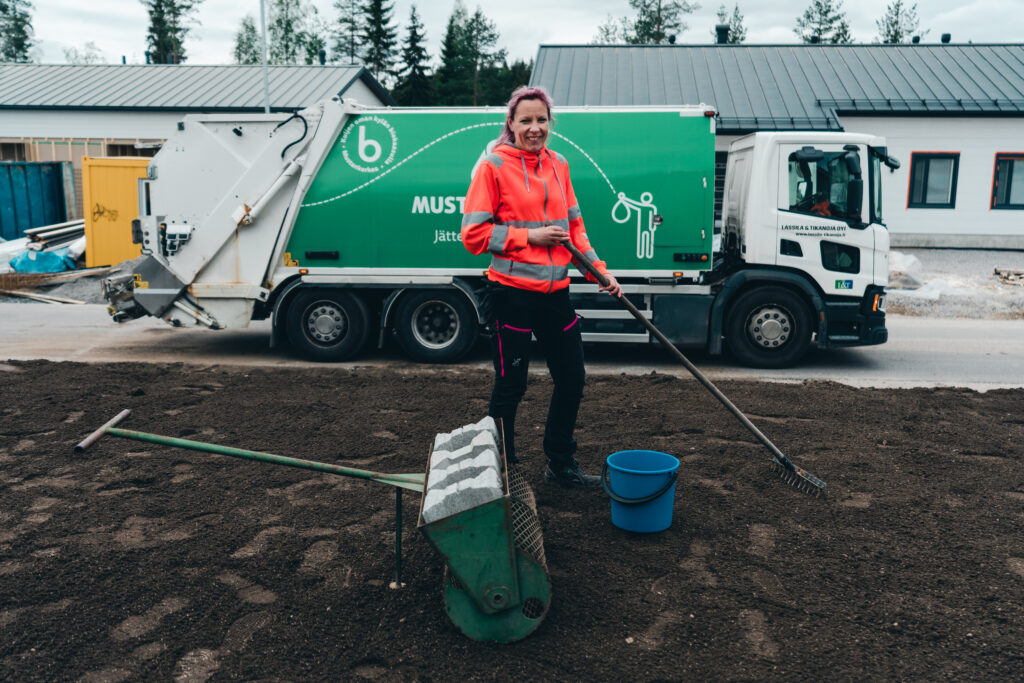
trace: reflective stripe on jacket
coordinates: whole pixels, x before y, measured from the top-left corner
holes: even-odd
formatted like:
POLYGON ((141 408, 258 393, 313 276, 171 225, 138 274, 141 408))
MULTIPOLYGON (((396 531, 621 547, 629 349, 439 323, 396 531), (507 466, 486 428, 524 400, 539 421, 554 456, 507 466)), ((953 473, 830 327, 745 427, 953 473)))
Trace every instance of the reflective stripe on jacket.
MULTIPOLYGON (((569 175, 569 169, 565 157, 544 147, 538 155, 507 144, 500 144, 479 163, 466 196, 461 232, 463 244, 473 254, 492 253, 488 277, 495 282, 532 291, 552 292, 569 286, 568 268, 572 260, 569 250, 559 246, 547 247, 528 243, 529 230, 549 225, 556 225, 568 230, 573 244, 592 261, 600 272, 607 273, 606 264, 599 260, 588 239, 569 175)), ((578 264, 573 264, 592 282, 597 281, 578 264)))

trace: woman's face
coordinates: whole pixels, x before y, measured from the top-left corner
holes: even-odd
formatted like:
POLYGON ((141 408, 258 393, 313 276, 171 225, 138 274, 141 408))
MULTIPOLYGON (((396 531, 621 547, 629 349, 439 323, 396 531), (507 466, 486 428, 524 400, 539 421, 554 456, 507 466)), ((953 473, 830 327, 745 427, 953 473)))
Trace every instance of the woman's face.
POLYGON ((536 153, 542 149, 548 136, 549 126, 549 117, 547 108, 544 102, 538 99, 526 99, 519 102, 509 123, 514 136, 516 146, 528 151, 536 153))

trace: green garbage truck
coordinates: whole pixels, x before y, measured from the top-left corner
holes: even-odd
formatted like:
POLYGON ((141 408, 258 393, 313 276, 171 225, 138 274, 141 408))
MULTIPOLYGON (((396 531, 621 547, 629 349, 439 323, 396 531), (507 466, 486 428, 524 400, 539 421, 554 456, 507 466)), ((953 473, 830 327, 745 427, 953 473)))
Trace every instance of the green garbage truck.
MULTIPOLYGON (((139 216, 133 223, 133 237, 146 256, 131 272, 106 279, 103 286, 115 322, 153 315, 175 326, 244 327, 254 320, 271 319, 271 346, 287 342, 307 358, 332 362, 354 358, 371 343, 384 344, 392 337, 410 358, 428 362, 455 362, 472 348, 485 328, 480 306, 489 257, 471 255, 460 242, 462 205, 475 163, 503 126, 504 111, 496 108, 369 108, 332 99, 293 114, 191 115, 180 122, 139 181, 139 216)), ((565 108, 557 112, 547 146, 567 159, 589 237, 631 301, 676 345, 703 347, 716 354, 728 349, 743 364, 775 368, 797 363, 809 348, 878 344, 886 341, 884 302, 889 241, 881 214, 881 164, 894 164, 881 138, 850 133, 759 133, 735 140, 730 150, 719 233, 714 221, 715 111, 702 106, 565 108)), ((588 342, 652 343, 645 328, 580 275, 569 287, 588 342)))

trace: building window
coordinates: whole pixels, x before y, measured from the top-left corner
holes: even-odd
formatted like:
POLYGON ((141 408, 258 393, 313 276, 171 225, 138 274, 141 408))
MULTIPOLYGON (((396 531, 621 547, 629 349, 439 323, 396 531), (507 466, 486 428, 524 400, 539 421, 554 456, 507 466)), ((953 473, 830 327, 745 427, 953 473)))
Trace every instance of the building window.
POLYGON ((0 161, 27 161, 26 149, 26 145, 22 143, 6 143, 0 143, 0 161))
POLYGON ((107 157, 150 157, 154 156, 158 149, 150 147, 137 147, 132 143, 127 144, 119 143, 107 143, 107 157))
POLYGON ((908 208, 955 208, 959 153, 953 152, 916 152, 911 154, 910 188, 908 200, 908 208))
POLYGON ((1024 209, 1024 153, 998 153, 996 156, 991 207, 993 209, 1024 209))

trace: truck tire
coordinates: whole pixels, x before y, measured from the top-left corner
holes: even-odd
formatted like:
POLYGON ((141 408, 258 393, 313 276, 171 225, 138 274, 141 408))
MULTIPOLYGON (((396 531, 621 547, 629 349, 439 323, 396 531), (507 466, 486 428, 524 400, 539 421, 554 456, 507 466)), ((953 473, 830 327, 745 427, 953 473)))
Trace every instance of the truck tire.
POLYGON ((400 300, 396 310, 394 328, 397 341, 408 356, 420 362, 437 363, 455 362, 471 350, 480 333, 475 310, 464 294, 454 291, 434 290, 408 292, 400 300))
POLYGON ((744 293, 730 307, 726 330, 726 342, 737 360, 744 365, 761 368, 782 368, 795 364, 805 355, 811 340, 811 314, 806 303, 799 295, 783 287, 770 286, 753 289, 744 293))
POLYGON ((366 305, 357 294, 343 290, 320 288, 310 288, 299 292, 289 306, 287 316, 287 327, 289 339, 296 350, 307 359, 318 361, 343 361, 351 358, 362 349, 367 340, 369 329, 369 317, 366 305))

